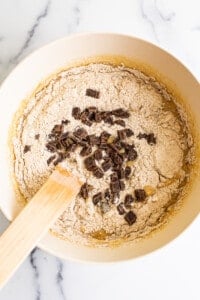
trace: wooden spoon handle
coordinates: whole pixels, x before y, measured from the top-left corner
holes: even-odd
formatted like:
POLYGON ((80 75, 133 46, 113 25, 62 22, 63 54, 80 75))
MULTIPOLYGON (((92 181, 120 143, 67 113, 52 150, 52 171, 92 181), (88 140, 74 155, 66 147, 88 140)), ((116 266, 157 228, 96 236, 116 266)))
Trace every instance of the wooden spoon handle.
POLYGON ((12 275, 17 268, 47 231, 49 228, 61 214, 65 209, 71 200, 75 198, 80 188, 80 183, 77 178, 73 177, 67 172, 57 168, 52 174, 47 181, 11 224, 8 228, 2 235, 0 238, 0 287, 2 287, 12 275))

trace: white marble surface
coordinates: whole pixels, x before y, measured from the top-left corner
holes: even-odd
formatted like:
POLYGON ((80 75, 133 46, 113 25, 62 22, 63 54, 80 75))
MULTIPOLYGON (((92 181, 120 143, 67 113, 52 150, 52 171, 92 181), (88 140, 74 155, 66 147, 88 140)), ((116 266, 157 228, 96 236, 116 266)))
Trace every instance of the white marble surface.
MULTIPOLYGON (((55 39, 75 32, 90 31, 107 31, 131 34, 146 39, 163 47, 181 60, 196 76, 200 81, 200 4, 199 0, 109 0, 1 0, 0 5, 0 82, 19 61, 34 49, 55 39)), ((0 292, 0 300, 61 300, 65 299, 71 300, 88 299, 86 300, 117 299, 134 300, 132 299, 165 300, 185 299, 200 300, 199 282, 200 274, 200 244, 199 240, 200 218, 198 218, 179 238, 162 249, 152 254, 132 262, 109 265, 92 265, 63 261, 38 249, 34 250, 7 285, 0 292)), ((0 215, 0 227, 2 231, 8 224, 2 215, 0 215)))

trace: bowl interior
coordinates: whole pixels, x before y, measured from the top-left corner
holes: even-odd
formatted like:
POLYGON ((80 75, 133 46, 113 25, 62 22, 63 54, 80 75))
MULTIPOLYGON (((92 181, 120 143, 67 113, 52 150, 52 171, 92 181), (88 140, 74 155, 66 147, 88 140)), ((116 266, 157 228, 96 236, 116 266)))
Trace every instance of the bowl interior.
MULTIPOLYGON (((64 38, 52 43, 36 51, 19 64, 5 80, 0 89, 0 99, 3 108, 0 112, 1 126, 0 131, 1 135, 0 144, 0 163, 1 167, 0 172, 1 192, 0 205, 3 212, 8 219, 12 220, 22 207, 16 200, 10 179, 8 163, 8 131, 14 114, 18 108, 22 99, 26 98, 39 83, 53 73, 74 61, 81 61, 93 56, 123 56, 140 64, 146 65, 153 69, 158 71, 161 76, 171 83, 171 87, 181 92, 181 96, 186 102, 191 111, 198 131, 200 127, 200 120, 199 116, 200 106, 199 96, 200 92, 199 84, 187 69, 183 65, 170 55, 156 46, 136 38, 121 35, 111 34, 85 34, 64 38)), ((54 254, 64 258, 70 258, 85 261, 94 261, 98 262, 123 260, 133 258, 150 252, 166 244, 180 234, 193 220, 198 213, 200 206, 198 198, 198 193, 200 189, 199 178, 200 176, 198 172, 190 194, 186 200, 181 210, 169 223, 163 230, 158 231, 149 238, 140 241, 127 246, 122 246, 110 249, 108 248, 99 249, 73 245, 66 241, 61 240, 48 233, 39 244, 40 247, 54 254)))

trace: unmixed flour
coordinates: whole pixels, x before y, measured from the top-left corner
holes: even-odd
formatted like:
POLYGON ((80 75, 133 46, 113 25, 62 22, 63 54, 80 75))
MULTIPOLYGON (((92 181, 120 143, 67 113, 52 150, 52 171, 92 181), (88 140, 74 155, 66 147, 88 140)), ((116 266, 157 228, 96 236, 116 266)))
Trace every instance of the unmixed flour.
POLYGON ((72 116, 72 109, 77 106, 82 111, 88 107, 96 107, 101 111, 112 111, 120 108, 129 112, 130 116, 124 120, 126 127, 132 130, 134 134, 124 140, 133 143, 138 156, 133 162, 129 162, 131 174, 125 183, 125 189, 120 192, 120 197, 103 213, 92 201, 93 196, 100 192, 105 191, 109 186, 111 170, 106 171, 102 178, 96 178, 85 167, 83 158, 80 154, 80 148, 75 149, 61 164, 65 168, 69 170, 90 186, 89 197, 85 199, 79 195, 69 206, 52 228, 52 232, 65 239, 86 245, 97 244, 103 245, 123 241, 130 241, 145 236, 164 222, 166 213, 183 195, 190 178, 190 170, 187 164, 192 162, 192 137, 187 125, 187 118, 183 109, 174 102, 172 98, 161 85, 152 78, 145 75, 138 70, 128 68, 121 66, 116 67, 104 64, 91 64, 87 66, 76 67, 60 73, 30 99, 16 125, 17 129, 12 141, 15 158, 13 162, 14 168, 14 174, 20 194, 28 201, 37 191, 48 177, 54 168, 53 164, 47 164, 48 159, 53 155, 47 149, 46 144, 54 126, 63 122, 64 130, 71 132, 80 127, 86 129, 89 135, 94 134, 98 136, 104 131, 108 132, 113 138, 117 135, 117 131, 122 129, 121 125, 115 123, 111 124, 102 121, 88 126, 72 116), (134 201, 129 205, 137 218, 133 225, 128 224, 124 217, 124 213, 120 215, 117 205, 124 202, 126 195, 134 195, 135 190, 145 191, 146 201, 134 201), (152 134, 156 139, 156 143, 150 145, 146 138, 138 138, 141 134, 145 135, 152 134), (89 97, 86 92, 87 88, 99 92, 99 97, 89 97), (68 120, 65 125, 64 120, 68 120))

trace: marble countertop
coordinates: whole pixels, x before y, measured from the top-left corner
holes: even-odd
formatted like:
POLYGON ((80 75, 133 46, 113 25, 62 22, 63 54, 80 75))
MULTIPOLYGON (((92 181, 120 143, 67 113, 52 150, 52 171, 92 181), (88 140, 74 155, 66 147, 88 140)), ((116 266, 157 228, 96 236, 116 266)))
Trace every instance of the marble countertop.
MULTIPOLYGON (((8 0, 0 2, 0 83, 14 66, 33 50, 53 40, 72 33, 94 31, 104 31, 124 33, 143 38, 163 47, 182 61, 200 81, 200 17, 199 0, 182 1, 177 0, 35 0, 8 0)), ((10 281, 0 292, 0 300, 76 300, 83 299, 92 300, 113 299, 117 300, 121 299, 130 300, 136 299, 161 300, 187 299, 196 300, 200 299, 199 281, 200 275, 200 262, 199 258, 200 248, 199 238, 200 218, 197 218, 185 232, 173 242, 161 249, 149 255, 133 261, 108 265, 82 264, 59 259, 36 248, 32 252, 10 281)), ((0 230, 4 230, 8 223, 0 213, 0 230)))

